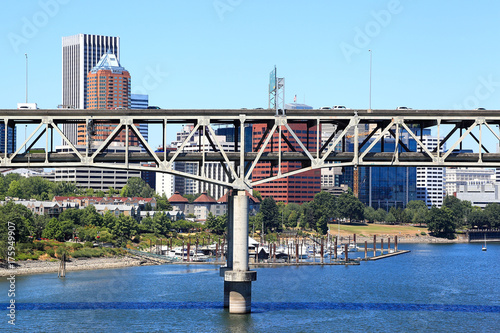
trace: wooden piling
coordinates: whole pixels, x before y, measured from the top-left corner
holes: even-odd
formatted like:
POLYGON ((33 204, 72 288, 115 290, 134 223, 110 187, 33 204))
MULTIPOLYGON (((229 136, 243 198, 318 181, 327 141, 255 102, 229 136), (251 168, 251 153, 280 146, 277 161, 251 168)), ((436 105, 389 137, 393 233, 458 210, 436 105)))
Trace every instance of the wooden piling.
POLYGON ((338 259, 337 248, 338 243, 337 245, 338 238, 339 237, 335 236, 334 247, 334 259, 336 260, 338 259))
POLYGON ((390 249, 391 245, 390 236, 388 239, 388 253, 390 253, 390 249))
POLYGON ((190 259, 190 244, 188 241, 187 246, 187 262, 188 262, 192 261, 190 259))
POLYGON ((295 253, 296 257, 296 263, 298 263, 299 253, 298 254, 299 250, 299 245, 297 241, 296 244, 296 249, 295 253))
POLYGON ((395 244, 394 243, 395 247, 395 252, 399 251, 398 250, 397 236, 396 234, 394 242, 395 244))
POLYGON ((373 238, 373 255, 375 258, 376 254, 376 235, 374 235, 373 238))
POLYGON ((320 260, 322 265, 324 262, 324 240, 322 237, 321 241, 321 245, 320 254, 321 258, 320 260))
POLYGON ((384 251, 384 242, 382 238, 381 240, 381 255, 383 255, 384 251))
POLYGON ((346 264, 348 261, 348 244, 345 244, 344 255, 346 264))
POLYGON ((63 254, 61 259, 58 271, 58 277, 65 277, 66 267, 66 254, 63 254))
POLYGON ((367 249, 368 251, 367 245, 367 241, 365 241, 365 250, 364 248, 365 260, 367 257, 367 251, 368 253, 367 249))
POLYGON ((273 260, 275 264, 276 261, 276 244, 273 244, 273 260))

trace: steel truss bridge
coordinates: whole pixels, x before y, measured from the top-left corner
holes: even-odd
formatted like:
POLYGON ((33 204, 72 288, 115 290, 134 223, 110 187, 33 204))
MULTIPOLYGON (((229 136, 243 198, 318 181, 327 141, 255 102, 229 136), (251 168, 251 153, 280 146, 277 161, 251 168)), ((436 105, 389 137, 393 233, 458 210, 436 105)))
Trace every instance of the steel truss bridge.
POLYGON ((410 167, 500 167, 500 154, 487 150, 499 143, 500 110, 279 110, 277 115, 274 110, 254 109, 208 110, 90 110, 57 109, 53 110, 0 110, 0 118, 6 128, 36 128, 17 149, 5 130, 4 146, 0 148, 0 168, 18 168, 22 167, 43 168, 92 167, 162 172, 225 186, 233 190, 229 196, 228 251, 227 267, 221 268, 221 274, 224 278, 224 303, 231 313, 247 313, 251 311, 251 282, 256 279, 256 273, 248 270, 248 203, 245 191, 257 185, 311 170, 334 166, 341 167, 405 166, 410 167), (164 148, 172 125, 192 125, 191 131, 174 151, 157 152, 148 143, 137 128, 141 123, 159 127, 164 148), (107 138, 96 145, 87 145, 83 150, 70 142, 61 129, 64 124, 84 125, 92 132, 94 126, 101 124, 116 125, 107 138), (209 162, 220 162, 227 176, 227 182, 210 178, 204 174, 204 165, 209 162), (222 125, 233 129, 234 146, 229 149, 219 142, 214 129, 222 125), (253 180, 251 175, 258 162, 270 162, 274 169, 267 178, 253 180), (195 175, 175 170, 174 162, 196 162, 200 164, 199 173, 195 175), (254 124, 267 124, 267 128, 257 142, 248 136, 244 128, 254 124), (107 148, 123 130, 125 133, 125 153, 108 152, 107 148), (413 131, 417 129, 433 129, 433 135, 438 138, 436 147, 430 150, 424 143, 422 132, 413 131), (146 153, 129 151, 129 133, 133 133, 144 146, 146 153), (70 146, 70 152, 55 152, 53 140, 59 136, 70 146), (384 137, 393 137, 396 148, 384 152, 384 137), (300 162, 301 166, 291 171, 282 169, 282 162, 300 162), (408 135, 415 140, 418 150, 410 150, 404 142, 408 135), (246 151, 242 148, 248 140, 252 140, 252 151, 246 151), (195 136, 199 139, 198 150, 191 143, 195 136), (295 123, 308 130, 299 134, 295 123), (322 133, 328 129, 327 139, 322 142, 322 133), (346 149, 349 142, 353 147, 352 152, 346 149), (137 162, 152 162, 148 167, 137 162), (44 149, 37 153, 32 147, 44 149), (210 149, 201 140, 209 143, 210 149))

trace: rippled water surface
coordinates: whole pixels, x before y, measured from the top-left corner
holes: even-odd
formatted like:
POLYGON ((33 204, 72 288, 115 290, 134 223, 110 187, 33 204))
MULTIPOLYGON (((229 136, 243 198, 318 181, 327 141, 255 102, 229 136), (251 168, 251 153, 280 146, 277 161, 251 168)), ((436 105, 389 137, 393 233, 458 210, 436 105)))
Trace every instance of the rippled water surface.
POLYGON ((410 253, 373 262, 363 262, 358 266, 323 266, 264 268, 257 269, 257 281, 253 283, 252 305, 253 313, 249 315, 230 315, 222 308, 223 282, 217 267, 209 265, 173 265, 134 267, 121 269, 68 272, 66 278, 60 280, 55 273, 29 276, 18 276, 16 282, 16 327, 8 325, 7 307, 9 283, 5 280, 0 283, 2 311, 0 330, 68 332, 131 332, 135 331, 208 332, 307 332, 356 331, 500 332, 500 244, 488 244, 488 251, 482 252, 480 244, 400 244, 400 249, 409 249, 410 253))

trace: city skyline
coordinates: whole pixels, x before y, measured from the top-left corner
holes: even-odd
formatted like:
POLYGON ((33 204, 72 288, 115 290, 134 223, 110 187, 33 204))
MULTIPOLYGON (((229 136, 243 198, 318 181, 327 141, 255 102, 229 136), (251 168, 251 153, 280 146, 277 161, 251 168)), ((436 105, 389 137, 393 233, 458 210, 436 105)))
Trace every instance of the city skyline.
POLYGON ((495 39, 498 3, 490 1, 455 6, 433 2, 385 1, 338 3, 320 1, 313 4, 294 1, 207 1, 195 6, 179 2, 148 2, 135 9, 132 17, 127 2, 120 6, 92 1, 84 3, 58 0, 5 4, 4 37, 1 43, 5 59, 10 64, 5 70, 10 84, 2 83, 0 108, 14 108, 17 103, 25 100, 25 52, 29 63, 29 102, 37 102, 40 108, 54 108, 61 103, 61 37, 83 33, 120 37, 121 59, 134 78, 131 92, 149 94, 150 104, 166 108, 251 108, 267 106, 268 73, 276 64, 279 76, 286 78, 285 102, 291 102, 296 94, 298 101, 315 107, 341 105, 353 108, 369 108, 370 48, 373 56, 371 104, 373 108, 395 108, 402 105, 422 109, 471 109, 479 107, 496 110, 500 94, 500 76, 496 56, 499 46, 490 42, 495 39), (110 23, 106 13, 111 11, 118 17, 123 13, 124 19, 110 23), (46 71, 59 74, 47 78, 46 71))

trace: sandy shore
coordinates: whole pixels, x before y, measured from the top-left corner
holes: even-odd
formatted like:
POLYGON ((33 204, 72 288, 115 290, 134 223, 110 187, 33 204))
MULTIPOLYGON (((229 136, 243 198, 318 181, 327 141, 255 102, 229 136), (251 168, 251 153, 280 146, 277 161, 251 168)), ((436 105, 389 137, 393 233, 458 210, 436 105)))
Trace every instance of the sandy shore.
MULTIPOLYGON (((88 258, 70 259, 71 261, 66 262, 66 268, 67 272, 73 271, 86 270, 105 269, 137 266, 150 264, 152 263, 140 259, 123 256, 119 257, 97 258, 88 258)), ((0 268, 0 276, 10 276, 11 274, 20 275, 48 273, 55 273, 57 274, 59 266, 59 261, 50 262, 50 261, 29 260, 25 261, 19 261, 15 263, 19 265, 14 270, 8 269, 0 268)))

